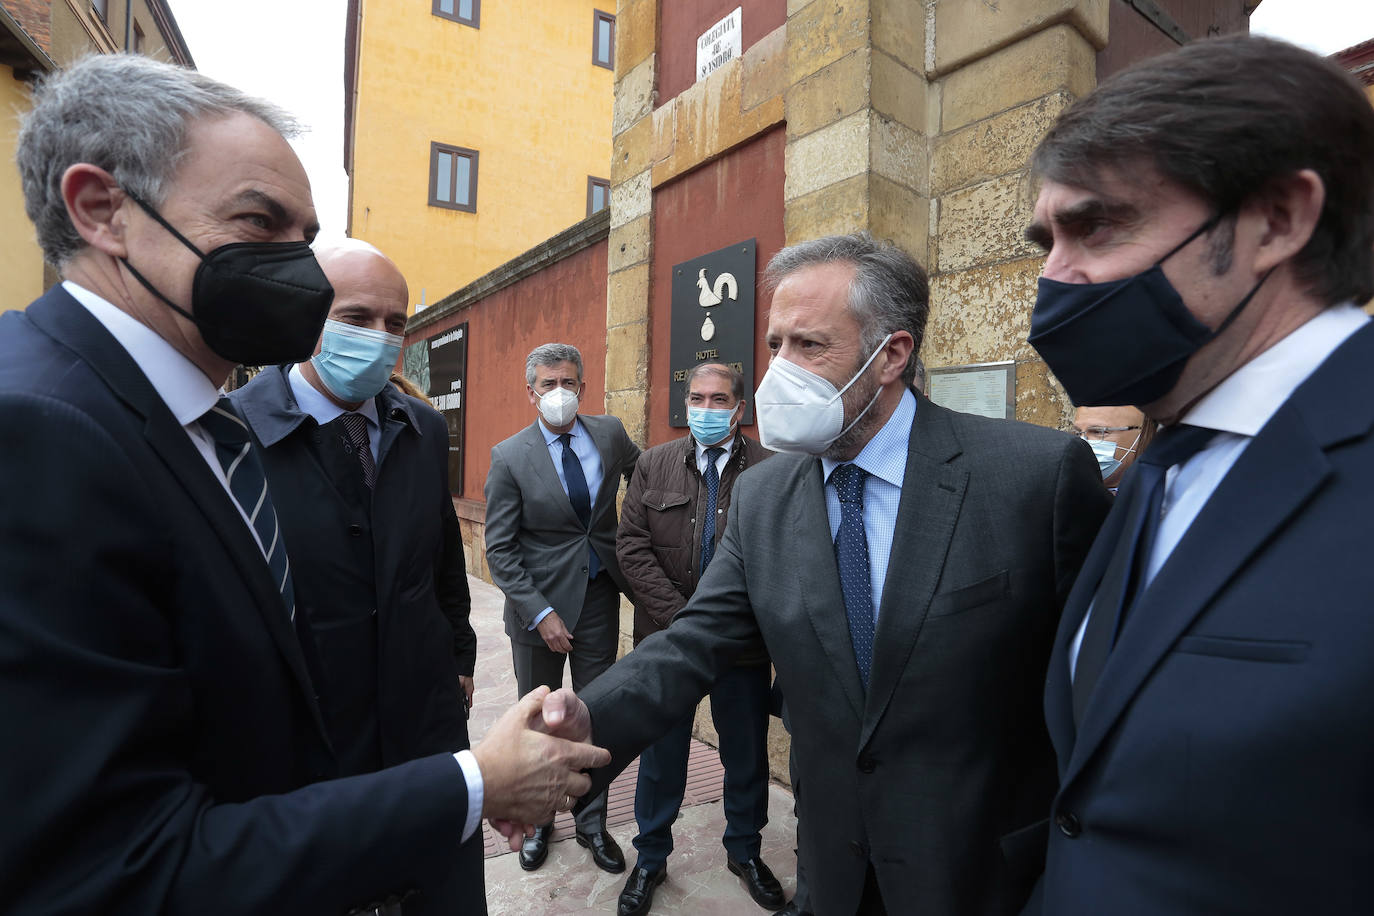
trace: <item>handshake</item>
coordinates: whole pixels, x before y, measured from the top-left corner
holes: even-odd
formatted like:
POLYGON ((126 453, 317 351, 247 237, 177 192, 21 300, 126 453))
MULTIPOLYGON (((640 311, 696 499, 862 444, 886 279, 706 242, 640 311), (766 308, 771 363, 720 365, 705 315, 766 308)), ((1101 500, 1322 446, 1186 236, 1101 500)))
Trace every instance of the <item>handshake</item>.
POLYGON ((530 692, 498 719, 481 742, 472 751, 483 777, 483 814, 506 839, 512 851, 518 850, 524 836, 532 833, 534 826, 549 823, 556 812, 570 810, 577 799, 589 792, 591 779, 583 770, 605 766, 611 759, 610 751, 590 745, 591 723, 587 706, 568 688, 552 691, 542 686, 530 692))

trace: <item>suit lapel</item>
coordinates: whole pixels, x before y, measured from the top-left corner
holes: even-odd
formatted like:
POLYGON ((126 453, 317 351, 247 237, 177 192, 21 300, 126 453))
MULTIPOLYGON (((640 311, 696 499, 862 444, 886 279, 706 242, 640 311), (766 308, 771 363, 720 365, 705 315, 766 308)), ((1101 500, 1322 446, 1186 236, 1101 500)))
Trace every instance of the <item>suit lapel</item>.
POLYGON ((874 643, 874 655, 860 747, 867 743, 886 711, 920 633, 943 568, 967 486, 967 474, 953 462, 962 449, 949 424, 947 415, 933 404, 918 398, 918 408, 912 426, 896 525, 874 643))
POLYGON ((544 492, 544 498, 549 505, 557 505, 569 524, 581 530, 582 524, 572 508, 569 498, 560 481, 554 465, 551 451, 544 438, 542 431, 537 421, 522 433, 527 466, 533 478, 544 492))
POLYGON ((822 651, 831 667, 836 681, 841 685, 856 718, 862 718, 865 704, 863 687, 859 677, 841 591, 826 507, 822 466, 817 458, 799 461, 792 485, 787 488, 794 496, 788 500, 787 529, 796 540, 797 557, 807 558, 800 565, 798 586, 801 598, 822 651))
POLYGON ((598 518, 613 505, 619 488, 613 472, 612 452, 609 425, 598 422, 588 422, 588 420, 599 421, 600 418, 581 417, 581 421, 598 453, 601 461, 602 473, 596 500, 592 507, 591 527, 595 527, 598 518))
MULTIPOLYGON (((144 435, 150 446, 205 517, 208 529, 218 538, 254 597, 260 616, 308 699, 315 696, 298 640, 290 624, 287 611, 260 550, 228 494, 206 465, 205 461, 132 358, 122 349, 103 326, 66 292, 57 287, 26 312, 36 325, 81 356, 104 381, 115 395, 144 419, 144 435)), ((307 703, 322 734, 325 729, 316 703, 307 703)))

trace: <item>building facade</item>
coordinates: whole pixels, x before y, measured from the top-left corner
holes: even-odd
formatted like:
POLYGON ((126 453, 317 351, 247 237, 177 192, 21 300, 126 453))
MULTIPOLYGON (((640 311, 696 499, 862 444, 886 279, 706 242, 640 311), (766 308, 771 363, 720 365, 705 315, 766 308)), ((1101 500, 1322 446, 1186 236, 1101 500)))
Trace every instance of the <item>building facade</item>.
POLYGON ((608 204, 612 95, 617 23, 614 0, 530 0, 514 3, 473 0, 349 0, 345 60, 345 168, 350 178, 349 235, 373 243, 395 260, 409 282, 413 304, 431 304, 608 204))

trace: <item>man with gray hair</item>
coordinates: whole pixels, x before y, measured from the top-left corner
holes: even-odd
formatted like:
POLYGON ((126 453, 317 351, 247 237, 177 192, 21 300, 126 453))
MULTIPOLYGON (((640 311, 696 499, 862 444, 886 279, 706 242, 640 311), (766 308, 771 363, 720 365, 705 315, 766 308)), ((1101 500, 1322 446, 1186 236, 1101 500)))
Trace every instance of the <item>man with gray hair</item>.
MULTIPOLYGON (((505 629, 510 638, 518 689, 524 694, 543 684, 554 690, 562 684, 566 658, 575 690, 583 689, 614 662, 617 650, 619 594, 630 594, 615 554, 619 479, 630 479, 641 452, 616 417, 578 415, 585 388, 582 357, 576 346, 550 342, 535 348, 526 359, 527 396, 538 417, 531 425, 491 448, 491 465, 485 485, 486 512, 485 529, 486 556, 493 581, 505 593, 505 629)), ((590 850, 595 865, 615 874, 626 868, 622 851, 606 829, 605 790, 598 793, 577 816, 576 841, 590 850)), ((526 871, 538 869, 547 858, 552 818, 537 823, 520 850, 519 863, 526 871)))
POLYGON ((198 74, 139 56, 88 57, 44 82, 20 131, 18 156, 28 211, 44 251, 64 280, 27 308, 0 315, 0 472, 11 487, 0 504, 0 731, 14 739, 0 766, 0 899, 11 912, 399 914, 451 913, 467 899, 458 851, 486 817, 543 819, 589 785, 579 770, 608 756, 602 751, 534 732, 543 692, 522 699, 473 751, 440 751, 385 771, 344 780, 322 716, 306 610, 297 597, 275 510, 245 426, 218 388, 236 363, 267 364, 308 358, 335 294, 308 246, 318 227, 306 174, 285 140, 292 123, 275 108, 198 74))
POLYGON ((594 773, 594 792, 692 708, 735 657, 765 645, 787 700, 799 789, 799 855, 816 913, 1010 914, 1027 898, 1035 872, 1010 872, 999 840, 1041 819, 1053 786, 1054 763, 1039 703, 1039 689, 1062 604, 1108 505, 1087 445, 1056 430, 956 413, 935 405, 911 387, 928 311, 926 277, 919 266, 901 250, 858 234, 806 242, 778 252, 765 272, 773 289, 766 336, 773 358, 755 396, 762 444, 783 452, 738 479, 724 536, 695 592, 665 631, 652 635, 578 697, 561 690, 545 701, 546 718, 560 718, 563 734, 594 738, 613 752, 613 765, 594 773))

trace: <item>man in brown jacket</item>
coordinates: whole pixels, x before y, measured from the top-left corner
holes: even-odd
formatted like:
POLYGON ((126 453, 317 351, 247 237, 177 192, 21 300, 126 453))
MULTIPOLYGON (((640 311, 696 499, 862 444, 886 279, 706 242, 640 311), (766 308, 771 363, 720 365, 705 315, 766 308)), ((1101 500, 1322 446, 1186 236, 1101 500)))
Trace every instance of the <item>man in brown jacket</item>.
MULTIPOLYGON (((635 597, 634 643, 667 626, 695 589, 724 530, 732 487, 741 472, 773 454, 737 430, 744 411, 744 381, 739 371, 719 363, 703 363, 688 375, 686 404, 691 435, 643 451, 624 501, 617 540, 617 558, 635 597)), ((769 659, 761 649, 738 659, 711 689, 712 710, 725 772, 724 804, 727 826, 723 839, 730 871, 742 877, 756 903, 772 912, 785 904, 781 886, 760 857, 760 831, 766 823, 768 770, 766 747, 769 698, 769 659)), ((640 916, 649 912, 656 886, 666 878, 666 859, 673 849, 671 826, 683 801, 692 719, 689 715, 641 755, 635 802, 638 861, 619 899, 619 916, 640 916)))

